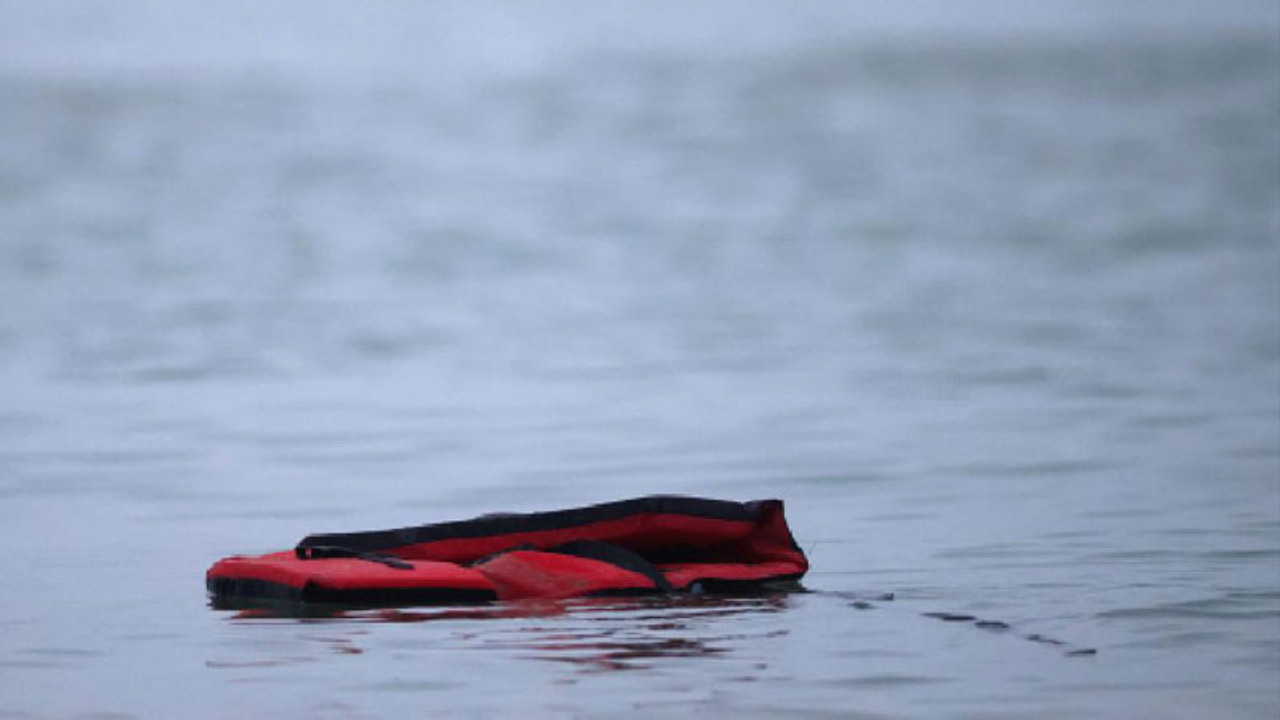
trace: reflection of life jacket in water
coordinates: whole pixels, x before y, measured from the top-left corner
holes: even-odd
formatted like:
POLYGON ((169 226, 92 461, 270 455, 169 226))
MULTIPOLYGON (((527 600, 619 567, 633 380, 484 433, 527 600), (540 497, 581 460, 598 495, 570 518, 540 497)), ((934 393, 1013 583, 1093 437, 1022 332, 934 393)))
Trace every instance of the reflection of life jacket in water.
POLYGON ((308 536, 292 551, 256 556, 233 556, 216 562, 207 573, 207 585, 215 607, 236 608, 275 602, 337 603, 369 605, 418 604, 651 593, 764 587, 770 583, 800 579, 809 563, 789 532, 780 500, 766 500, 743 503, 675 496, 652 496, 586 507, 541 513, 488 515, 470 520, 379 531, 308 536))

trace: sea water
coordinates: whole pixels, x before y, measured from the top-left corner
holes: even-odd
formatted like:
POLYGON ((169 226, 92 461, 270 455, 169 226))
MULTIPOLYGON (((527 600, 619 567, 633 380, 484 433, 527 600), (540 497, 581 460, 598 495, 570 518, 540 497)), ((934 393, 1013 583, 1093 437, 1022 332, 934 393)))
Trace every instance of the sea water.
POLYGON ((130 2, 0 4, 0 718, 588 718, 689 716, 735 718, 1271 718, 1280 706, 1280 20, 1269 3, 999 3, 615 4, 221 3, 130 2), (202 573, 219 556, 286 549, 309 532, 362 530, 579 505, 653 493, 784 499, 794 534, 813 562, 802 594, 370 611, 307 619, 239 616, 207 607, 202 573), (944 620, 925 613, 953 613, 1008 626, 944 620))

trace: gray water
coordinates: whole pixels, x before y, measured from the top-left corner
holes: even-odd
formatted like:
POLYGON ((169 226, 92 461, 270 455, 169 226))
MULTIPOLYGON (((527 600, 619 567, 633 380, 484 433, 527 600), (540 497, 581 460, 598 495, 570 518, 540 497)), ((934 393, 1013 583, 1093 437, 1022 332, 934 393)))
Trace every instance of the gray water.
POLYGON ((0 566, 0 718, 360 718, 409 717, 1272 718, 1280 708, 1280 12, 1270 3, 1069 3, 486 5, 483 9, 410 3, 116 3, 0 3, 0 566), (660 492, 742 499, 780 497, 813 566, 804 595, 410 610, 307 620, 240 617, 206 607, 202 572, 221 555, 285 549, 309 532, 369 529, 576 505, 660 492), (922 616, 940 610, 1007 622, 1004 633, 922 616))

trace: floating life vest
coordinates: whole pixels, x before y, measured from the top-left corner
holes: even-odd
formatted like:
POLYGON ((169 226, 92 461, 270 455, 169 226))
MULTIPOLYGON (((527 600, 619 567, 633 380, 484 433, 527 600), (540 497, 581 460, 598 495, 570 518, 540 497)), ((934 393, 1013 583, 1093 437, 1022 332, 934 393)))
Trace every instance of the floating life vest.
POLYGON ((486 515, 471 520, 367 532, 310 535, 293 550, 257 556, 232 556, 216 562, 206 573, 207 587, 215 608, 246 608, 283 602, 366 605, 406 605, 755 588, 803 577, 809 562, 790 534, 778 499, 744 503, 678 496, 651 496, 552 512, 486 515))

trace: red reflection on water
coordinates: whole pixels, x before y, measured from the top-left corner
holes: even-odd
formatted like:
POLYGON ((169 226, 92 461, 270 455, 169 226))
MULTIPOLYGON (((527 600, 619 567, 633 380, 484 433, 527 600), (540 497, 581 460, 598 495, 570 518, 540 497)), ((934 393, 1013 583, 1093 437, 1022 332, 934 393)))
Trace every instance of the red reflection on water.
MULTIPOLYGON (((532 600, 469 606, 402 608, 329 608, 308 607, 262 608, 237 612, 231 619, 239 621, 278 620, 314 621, 319 620, 397 624, 515 620, 531 622, 495 625, 459 636, 469 647, 489 651, 508 651, 518 657, 564 663, 592 672, 645 669, 666 658, 705 658, 730 654, 740 642, 775 637, 787 631, 725 633, 724 618, 784 611, 790 602, 786 593, 744 597, 712 596, 674 596, 631 598, 581 598, 569 600, 532 600)), ((354 654, 361 651, 345 644, 335 650, 354 654)))

